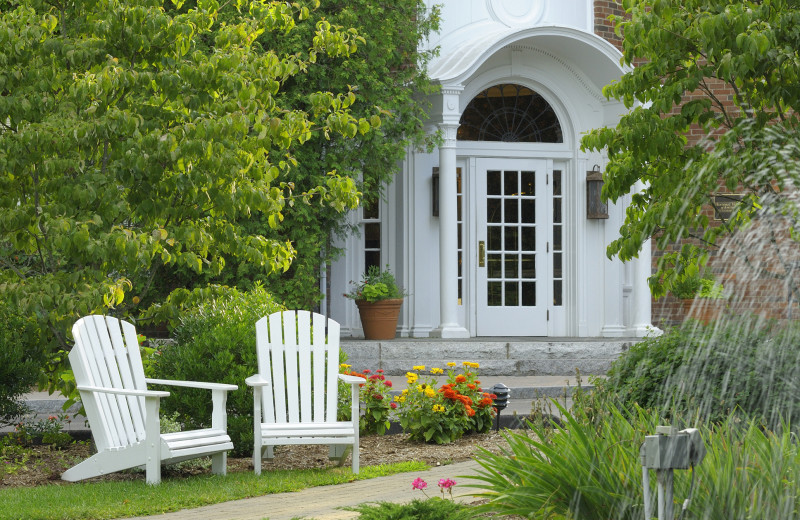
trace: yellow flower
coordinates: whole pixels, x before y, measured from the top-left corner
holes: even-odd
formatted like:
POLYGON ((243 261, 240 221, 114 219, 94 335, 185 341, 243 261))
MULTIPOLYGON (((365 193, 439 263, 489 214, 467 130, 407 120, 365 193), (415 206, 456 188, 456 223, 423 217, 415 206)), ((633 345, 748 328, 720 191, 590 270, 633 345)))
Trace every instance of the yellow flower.
POLYGON ((445 411, 445 407, 441 405, 437 404, 436 404, 434 405, 433 405, 432 409, 434 412, 441 413, 445 411))
POLYGON ((417 385, 416 390, 420 393, 424 392, 425 389, 423 385, 417 385))
POLYGON ((415 383, 417 381, 418 377, 417 373, 411 372, 407 372, 406 375, 408 384, 410 385, 415 383))
POLYGON ((454 362, 449 362, 448 361, 447 366, 451 367, 455 367, 456 365, 456 363, 454 362))
POLYGON ((426 365, 420 365, 416 366, 413 366, 412 368, 413 370, 424 371, 426 367, 424 366, 426 365))
POLYGON ((403 391, 402 389, 402 395, 404 395, 404 396, 408 394, 409 390, 408 389, 404 389, 403 391))
POLYGON ((436 396, 436 391, 429 387, 427 388, 426 388, 424 392, 426 397, 433 398, 436 396))
POLYGON ((479 364, 474 362, 464 361, 462 364, 466 367, 475 368, 479 368, 479 364))
POLYGON ((404 395, 397 395, 399 396, 395 396, 394 399, 396 402, 401 403, 405 402, 406 398, 404 395))
POLYGON ((351 365, 343 363, 339 365, 340 369, 346 369, 351 368, 351 365))
POLYGON ((443 374, 443 370, 440 368, 433 368, 430 370, 431 374, 437 375, 438 374, 443 374))

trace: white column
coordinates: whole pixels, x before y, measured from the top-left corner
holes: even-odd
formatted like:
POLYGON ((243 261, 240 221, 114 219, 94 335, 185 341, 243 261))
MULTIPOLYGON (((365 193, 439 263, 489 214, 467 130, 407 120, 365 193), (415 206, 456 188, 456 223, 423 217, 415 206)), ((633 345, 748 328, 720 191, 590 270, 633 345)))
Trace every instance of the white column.
POLYGON ((457 322, 457 300, 458 296, 457 285, 458 262, 457 253, 457 188, 456 165, 456 136, 458 125, 456 110, 458 106, 457 98, 459 91, 444 91, 444 107, 446 112, 443 123, 438 126, 443 134, 444 139, 439 148, 439 223, 440 325, 431 332, 431 336, 445 338, 469 338, 469 332, 457 322))
MULTIPOLYGON (((652 298, 648 280, 652 273, 652 244, 649 239, 643 245, 638 257, 633 260, 633 307, 631 333, 636 337, 644 337, 648 335, 661 334, 661 330, 651 325, 652 298)), ((644 191, 645 185, 639 181, 634 185, 634 192, 644 191)))

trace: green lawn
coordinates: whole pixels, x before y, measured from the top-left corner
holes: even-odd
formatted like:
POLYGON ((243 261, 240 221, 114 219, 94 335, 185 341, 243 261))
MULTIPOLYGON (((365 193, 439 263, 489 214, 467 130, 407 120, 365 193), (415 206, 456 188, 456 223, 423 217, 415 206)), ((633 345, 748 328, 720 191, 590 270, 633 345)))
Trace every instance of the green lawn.
POLYGON ((74 520, 105 519, 152 515, 244 498, 301 490, 310 487, 343 483, 399 473, 424 470, 428 467, 422 462, 404 462, 396 464, 362 467, 359 475, 353 475, 349 468, 332 468, 305 470, 265 471, 260 477, 251 472, 231 473, 223 477, 213 475, 163 480, 159 486, 149 486, 142 481, 86 483, 0 489, 0 519, 74 520))

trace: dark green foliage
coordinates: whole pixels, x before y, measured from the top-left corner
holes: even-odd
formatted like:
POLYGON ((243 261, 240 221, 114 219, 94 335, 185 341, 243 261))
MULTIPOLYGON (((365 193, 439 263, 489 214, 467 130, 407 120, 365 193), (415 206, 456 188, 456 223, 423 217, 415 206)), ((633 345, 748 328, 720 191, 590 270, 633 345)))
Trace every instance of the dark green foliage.
POLYGON ((436 498, 426 500, 416 499, 408 503, 402 504, 387 502, 382 502, 375 504, 362 504, 346 509, 359 512, 361 520, 464 520, 472 518, 470 510, 466 507, 450 501, 436 498))
POLYGON ((691 323, 669 331, 660 337, 647 339, 636 345, 614 363, 605 382, 598 381, 599 388, 625 407, 637 403, 642 407, 659 409, 671 416, 678 415, 719 421, 733 411, 763 420, 769 428, 777 428, 784 419, 800 425, 800 404, 797 397, 800 390, 800 351, 797 347, 800 336, 800 327, 793 325, 782 327, 751 317, 740 318, 706 326, 696 323, 691 323))
MULTIPOLYGON (((237 384, 239 389, 227 395, 228 430, 234 444, 234 454, 239 456, 249 454, 253 443, 253 403, 252 392, 244 383, 245 378, 257 373, 255 334, 255 323, 262 317, 281 309, 263 288, 257 287, 247 293, 230 289, 185 311, 174 331, 175 344, 164 348, 153 367, 157 378, 237 384)), ((168 415, 177 412, 182 423, 191 428, 209 427, 211 414, 210 391, 169 387, 170 397, 162 400, 162 411, 168 415)))
POLYGON ((43 347, 40 342, 39 329, 35 319, 21 316, 5 301, 0 301, 0 425, 13 423, 17 418, 26 412, 25 405, 18 399, 36 384, 40 369, 45 360, 43 347))

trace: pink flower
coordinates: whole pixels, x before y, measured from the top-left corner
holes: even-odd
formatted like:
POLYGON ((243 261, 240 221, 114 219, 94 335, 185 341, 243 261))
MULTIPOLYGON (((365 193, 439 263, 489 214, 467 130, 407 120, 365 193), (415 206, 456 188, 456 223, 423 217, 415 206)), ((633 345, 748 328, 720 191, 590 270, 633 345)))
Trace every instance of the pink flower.
POLYGON ((448 489, 449 490, 452 486, 456 485, 456 481, 453 480, 449 478, 445 479, 440 479, 438 482, 438 486, 444 490, 444 489, 448 489))
POLYGON ((412 483, 412 489, 417 489, 422 490, 427 487, 427 483, 422 479, 418 477, 412 483))

